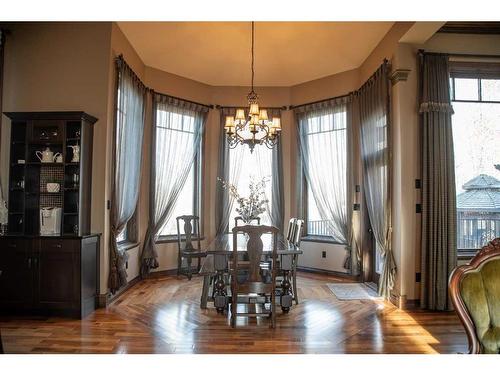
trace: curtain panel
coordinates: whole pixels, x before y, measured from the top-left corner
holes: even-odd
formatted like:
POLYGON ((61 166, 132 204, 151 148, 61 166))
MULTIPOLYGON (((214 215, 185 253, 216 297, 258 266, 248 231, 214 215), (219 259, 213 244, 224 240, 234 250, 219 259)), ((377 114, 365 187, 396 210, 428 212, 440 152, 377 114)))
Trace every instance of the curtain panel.
MULTIPOLYGON (((242 146, 235 148, 232 154, 235 159, 234 163, 230 163, 230 151, 226 135, 224 130, 225 120, 226 116, 235 116, 236 112, 236 108, 221 107, 219 111, 220 115, 219 140, 218 170, 217 177, 223 180, 231 183, 237 186, 240 177, 242 160, 244 154, 244 150, 242 146)), ((234 202, 234 200, 222 186, 221 182, 217 180, 216 197, 216 208, 215 212, 216 236, 219 236, 229 232, 229 221, 234 202)))
POLYGON ((301 174, 310 187, 315 202, 322 220, 326 222, 333 239, 346 245, 347 256, 344 266, 353 274, 357 274, 359 270, 359 259, 357 246, 353 246, 353 183, 354 179, 352 164, 353 150, 352 145, 351 98, 347 96, 325 102, 304 106, 296 109, 297 130, 301 169, 301 174))
POLYGON ((390 147, 390 127, 389 66, 385 61, 374 74, 354 95, 355 104, 359 111, 360 132, 364 187, 367 209, 370 223, 376 243, 376 247, 383 259, 383 264, 379 284, 379 294, 386 298, 390 298, 390 293, 394 286, 396 271, 396 266, 391 245, 392 226, 391 207, 391 185, 390 172, 391 168, 390 147))
MULTIPOLYGON (((4 59, 4 49, 6 37, 5 36, 5 29, 0 29, 0 146, 1 144, 1 131, 3 107, 2 102, 3 104, 3 81, 4 59)), ((7 190, 7 187, 2 184, 3 183, 1 173, 0 176, 0 205, 4 205, 4 207, 0 207, 0 209, 4 209, 6 211, 5 196, 4 198, 3 190, 4 186, 7 190)), ((3 224, 7 224, 7 218, 5 218, 5 223, 3 224)), ((0 219, 0 226, 2 222, 0 219)))
POLYGON ((454 155, 451 117, 453 110, 450 99, 449 72, 449 63, 447 55, 439 54, 419 54, 420 70, 420 121, 422 129, 422 237, 421 260, 421 295, 420 299, 421 307, 434 310, 450 310, 452 305, 448 295, 448 280, 450 274, 457 264, 456 235, 456 197, 454 155))
MULTIPOLYGON (((275 147, 271 148, 271 153, 261 152, 267 149, 267 146, 263 145, 254 149, 259 166, 260 174, 260 178, 264 178, 263 167, 265 165, 271 165, 272 174, 271 177, 271 185, 272 187, 270 200, 268 196, 270 203, 268 203, 266 212, 269 216, 271 224, 276 227, 282 232, 284 231, 284 198, 283 175, 283 160, 281 138, 275 147)), ((267 109, 269 118, 279 117, 281 120, 281 109, 273 108, 267 109)))
POLYGON ((180 193, 187 179, 196 157, 200 151, 209 107, 160 94, 155 93, 153 103, 154 120, 152 136, 150 186, 149 220, 141 258, 141 276, 145 276, 153 269, 158 267, 158 253, 156 247, 156 241, 161 230, 170 218, 180 193))
POLYGON ((134 214, 138 202, 142 157, 142 151, 145 121, 145 105, 147 93, 147 89, 121 57, 116 58, 117 76, 117 87, 115 113, 115 118, 112 169, 112 184, 110 222, 111 231, 110 238, 110 264, 109 287, 113 294, 128 282, 125 266, 127 259, 127 253, 119 248, 117 244, 117 237, 134 214))

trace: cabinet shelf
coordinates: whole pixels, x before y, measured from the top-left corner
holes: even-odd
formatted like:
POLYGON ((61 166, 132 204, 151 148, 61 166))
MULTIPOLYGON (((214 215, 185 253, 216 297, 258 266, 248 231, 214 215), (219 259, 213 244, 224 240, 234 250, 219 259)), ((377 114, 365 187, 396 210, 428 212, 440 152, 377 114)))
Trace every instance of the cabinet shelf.
POLYGON ((64 163, 48 162, 43 162, 37 161, 39 162, 34 161, 36 162, 31 162, 25 163, 29 165, 34 165, 39 166, 37 165, 44 166, 59 166, 63 167, 64 165, 64 163))
POLYGON ((11 119, 10 151, 10 179, 9 184, 10 206, 13 210, 8 231, 31 236, 40 234, 41 224, 39 212, 42 207, 57 207, 62 209, 61 218, 60 237, 65 233, 85 235, 90 233, 92 173, 93 124, 98 120, 82 112, 10 112, 5 114, 11 119), (44 151, 48 146, 54 154, 58 153, 62 155, 62 162, 43 162, 37 158, 36 151, 44 151), (66 144, 80 146, 80 162, 71 162, 72 152, 65 149, 66 144), (50 182, 59 183, 59 192, 48 192, 45 185, 50 182), (19 181, 24 181, 24 187, 18 186, 19 181), (76 181, 79 185, 71 185, 76 181), (17 162, 22 159, 24 163, 17 162))

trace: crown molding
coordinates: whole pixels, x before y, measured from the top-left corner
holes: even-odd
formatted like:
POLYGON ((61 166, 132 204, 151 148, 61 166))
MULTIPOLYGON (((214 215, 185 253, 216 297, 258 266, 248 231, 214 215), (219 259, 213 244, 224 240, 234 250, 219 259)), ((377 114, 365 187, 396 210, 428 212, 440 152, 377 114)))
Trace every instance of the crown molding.
POLYGON ((410 74, 411 70, 407 69, 395 69, 390 76, 390 79, 393 86, 399 82, 402 81, 407 81, 408 75, 410 74))

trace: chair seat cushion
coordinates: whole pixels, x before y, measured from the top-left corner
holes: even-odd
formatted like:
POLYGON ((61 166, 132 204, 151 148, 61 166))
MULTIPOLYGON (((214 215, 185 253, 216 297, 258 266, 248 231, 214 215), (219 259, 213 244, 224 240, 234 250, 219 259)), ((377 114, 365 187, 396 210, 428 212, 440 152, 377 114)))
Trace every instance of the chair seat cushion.
POLYGON ((489 354, 500 354, 500 327, 491 327, 486 331, 481 339, 482 344, 484 353, 489 354))

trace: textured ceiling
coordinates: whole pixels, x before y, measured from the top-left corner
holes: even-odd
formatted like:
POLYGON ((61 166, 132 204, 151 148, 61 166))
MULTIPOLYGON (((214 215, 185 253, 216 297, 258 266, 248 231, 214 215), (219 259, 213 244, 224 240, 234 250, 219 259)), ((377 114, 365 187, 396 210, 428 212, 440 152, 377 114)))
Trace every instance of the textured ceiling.
MULTIPOLYGON (((359 67, 391 27, 394 22, 255 22, 255 85, 260 86, 290 86, 359 67)), ((227 86, 247 86, 250 82, 251 22, 118 22, 119 26, 146 65, 165 71, 212 85, 227 86)))

